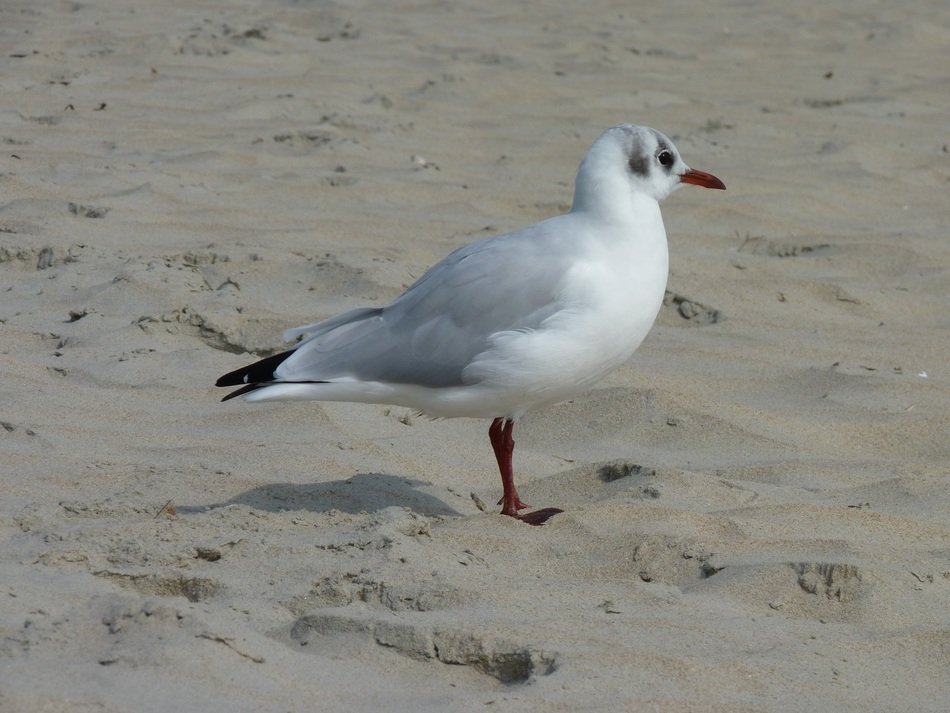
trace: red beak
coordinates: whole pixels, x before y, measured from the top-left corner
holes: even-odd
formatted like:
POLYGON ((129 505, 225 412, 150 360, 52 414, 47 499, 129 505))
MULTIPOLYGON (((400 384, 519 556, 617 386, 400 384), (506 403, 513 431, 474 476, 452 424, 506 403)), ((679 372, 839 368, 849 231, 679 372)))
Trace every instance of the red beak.
POLYGON ((696 185, 707 188, 725 190, 726 186, 720 179, 713 175, 696 169, 690 169, 680 176, 681 182, 696 185))

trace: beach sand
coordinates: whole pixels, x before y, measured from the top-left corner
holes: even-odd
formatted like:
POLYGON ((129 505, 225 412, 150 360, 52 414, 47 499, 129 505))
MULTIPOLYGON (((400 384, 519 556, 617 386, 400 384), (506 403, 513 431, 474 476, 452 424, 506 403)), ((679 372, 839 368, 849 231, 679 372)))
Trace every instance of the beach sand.
POLYGON ((138 2, 18 0, 0 7, 0 490, 0 711, 689 711, 947 711, 950 707, 950 246, 948 141, 950 14, 943 0, 906 3, 594 2, 579 9, 555 2, 138 2), (527 417, 517 430, 516 475, 525 501, 566 510, 538 529, 496 514, 500 485, 483 420, 428 421, 399 408, 348 404, 221 404, 215 377, 279 348, 282 329, 391 299, 454 247, 568 210, 578 160, 604 127, 628 121, 653 126, 672 136, 687 163, 723 178, 727 192, 682 189, 663 204, 671 252, 670 294, 657 325, 633 359, 586 395, 527 417))

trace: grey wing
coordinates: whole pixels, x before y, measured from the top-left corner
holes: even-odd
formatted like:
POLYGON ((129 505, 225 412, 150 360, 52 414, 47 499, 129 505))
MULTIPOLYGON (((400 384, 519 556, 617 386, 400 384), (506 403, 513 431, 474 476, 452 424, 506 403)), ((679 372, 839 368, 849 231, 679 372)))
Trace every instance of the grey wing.
POLYGON ((415 384, 431 387, 462 385, 462 370, 489 345, 489 338, 498 331, 535 329, 557 310, 561 281, 569 265, 560 251, 537 249, 545 237, 531 228, 516 235, 501 236, 464 246, 433 267, 402 295, 387 307, 355 310, 328 321, 299 329, 313 332, 311 337, 302 343, 295 353, 280 365, 276 373, 282 381, 312 381, 348 377, 360 380, 415 384))

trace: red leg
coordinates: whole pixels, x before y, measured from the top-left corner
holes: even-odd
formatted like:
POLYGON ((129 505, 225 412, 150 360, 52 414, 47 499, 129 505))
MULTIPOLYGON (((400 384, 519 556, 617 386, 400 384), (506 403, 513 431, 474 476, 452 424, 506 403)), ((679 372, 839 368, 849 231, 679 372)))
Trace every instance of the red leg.
POLYGON ((529 506, 520 500, 514 484, 513 469, 513 457, 514 441, 512 436, 513 422, 503 418, 495 418, 492 423, 489 430, 489 435, 501 475, 503 487, 503 496, 499 503, 503 505, 502 514, 516 517, 518 510, 524 509, 529 506))
POLYGON ((501 514, 514 517, 532 525, 541 525, 552 516, 563 511, 556 508, 547 508, 519 516, 518 511, 529 507, 519 497, 514 483, 513 468, 513 458, 514 442, 512 434, 513 428, 513 421, 503 418, 495 418, 492 423, 489 430, 489 435, 499 468, 503 484, 502 509, 501 514))

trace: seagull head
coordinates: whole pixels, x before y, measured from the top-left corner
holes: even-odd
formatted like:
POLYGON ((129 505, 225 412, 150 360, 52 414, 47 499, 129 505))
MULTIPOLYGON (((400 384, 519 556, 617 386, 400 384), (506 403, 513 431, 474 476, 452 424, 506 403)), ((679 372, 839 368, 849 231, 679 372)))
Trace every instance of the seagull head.
POLYGON ((660 202, 683 184, 691 184, 714 189, 725 189, 724 182, 711 174, 691 168, 684 162, 672 141, 664 134, 652 128, 630 124, 623 124, 608 129, 598 138, 582 160, 576 179, 574 210, 617 201, 622 201, 632 193, 639 194, 660 202))

